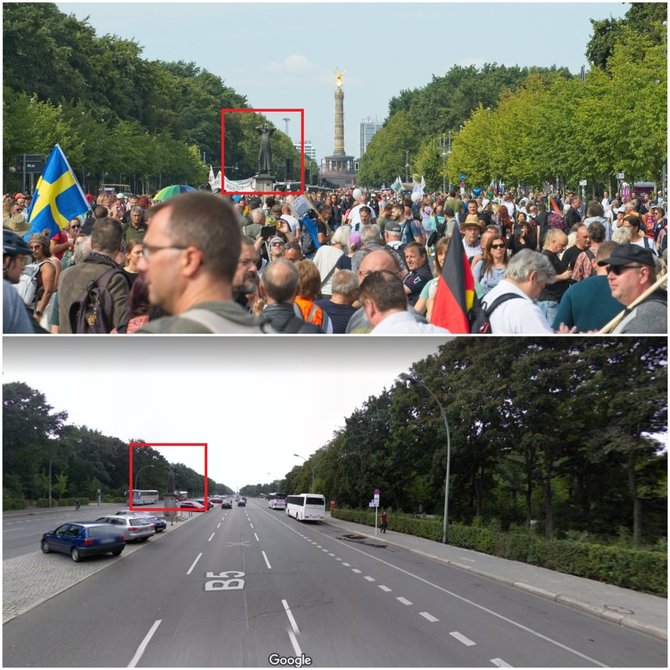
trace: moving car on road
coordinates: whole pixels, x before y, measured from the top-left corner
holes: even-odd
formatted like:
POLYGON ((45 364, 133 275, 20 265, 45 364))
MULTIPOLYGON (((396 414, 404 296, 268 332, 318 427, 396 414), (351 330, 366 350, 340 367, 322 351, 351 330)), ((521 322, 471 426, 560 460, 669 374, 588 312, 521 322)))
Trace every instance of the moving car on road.
POLYGON ((246 505, 246 498, 242 497, 240 497, 237 502, 237 506, 240 507, 240 506, 245 507, 246 505))
POLYGON ((205 506, 195 501, 183 501, 179 503, 179 507, 183 509, 198 510, 205 510, 205 506))
POLYGON ((104 516, 96 519, 96 523, 106 523, 116 526, 123 534, 126 541, 145 541, 155 534, 154 525, 145 517, 134 515, 124 516, 104 516))
POLYGON ((79 562, 82 558, 95 555, 111 553, 115 556, 120 555, 125 547, 125 540, 124 535, 107 524, 94 522, 66 522, 58 527, 53 531, 44 533, 41 542, 41 549, 43 553, 59 552, 69 554, 75 562, 79 562))
POLYGON ((232 509, 233 505, 232 500, 229 498, 224 498, 221 505, 222 509, 232 509))

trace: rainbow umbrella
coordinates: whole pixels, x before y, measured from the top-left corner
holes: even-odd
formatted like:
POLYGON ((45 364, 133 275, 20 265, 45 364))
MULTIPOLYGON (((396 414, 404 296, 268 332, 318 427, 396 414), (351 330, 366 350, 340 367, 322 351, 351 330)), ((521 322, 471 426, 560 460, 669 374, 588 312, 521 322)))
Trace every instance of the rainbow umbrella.
POLYGON ((156 202, 162 201, 179 195, 183 193, 189 192, 196 191, 196 189, 190 186, 186 185, 171 185, 162 189, 154 196, 153 201, 156 202))

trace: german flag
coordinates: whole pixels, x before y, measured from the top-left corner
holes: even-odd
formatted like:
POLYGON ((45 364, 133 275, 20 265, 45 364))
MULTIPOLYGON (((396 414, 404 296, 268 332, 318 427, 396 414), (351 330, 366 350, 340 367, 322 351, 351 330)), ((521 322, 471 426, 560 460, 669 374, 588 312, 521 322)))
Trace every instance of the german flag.
POLYGON ((430 322, 435 325, 445 328, 455 334, 461 334, 470 333, 470 326, 468 320, 468 311, 472 308, 475 297, 475 284, 469 262, 465 252, 459 226, 455 225, 453 233, 438 282, 430 322))

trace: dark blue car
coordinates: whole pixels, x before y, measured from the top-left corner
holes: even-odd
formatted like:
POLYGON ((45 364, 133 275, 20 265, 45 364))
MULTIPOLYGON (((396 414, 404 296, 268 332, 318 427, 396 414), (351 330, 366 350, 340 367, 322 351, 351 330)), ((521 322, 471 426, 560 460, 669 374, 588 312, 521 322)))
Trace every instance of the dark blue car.
POLYGON ((120 555, 125 546, 125 540, 121 532, 107 524, 91 522, 66 522, 51 532, 44 533, 41 542, 41 548, 44 553, 57 552, 69 554, 76 563, 85 557, 101 554, 111 553, 115 556, 120 555))

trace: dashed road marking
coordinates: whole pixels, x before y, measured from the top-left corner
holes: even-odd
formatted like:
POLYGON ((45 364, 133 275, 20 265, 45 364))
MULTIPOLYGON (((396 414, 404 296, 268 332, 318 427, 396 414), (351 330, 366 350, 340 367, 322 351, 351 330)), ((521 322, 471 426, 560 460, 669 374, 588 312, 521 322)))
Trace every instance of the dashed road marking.
POLYGON ((135 654, 127 667, 135 667, 141 658, 145 650, 158 627, 161 623, 162 620, 156 620, 140 645, 137 650, 135 654))
POLYGON ((209 543, 215 535, 215 532, 213 532, 209 538, 208 541, 209 543))
POLYGON ((261 551, 267 566, 269 568, 267 569, 272 569, 266 554, 265 551, 261 551))
POLYGON ((257 542, 259 542, 260 541, 258 536, 255 532, 254 535, 254 536, 257 542))
POLYGON ((352 571, 357 574, 361 574, 363 572, 360 569, 352 568, 352 571))
POLYGON ((201 557, 203 553, 199 553, 198 555, 189 569, 186 574, 189 575, 190 575, 194 568, 197 563, 201 557))
POLYGON ((380 585, 377 587, 386 592, 391 592, 392 590, 392 589, 384 585, 380 585))
POLYGON ((282 600, 282 602, 293 631, 296 634, 300 633, 299 629, 290 609, 286 600, 282 600))
POLYGON ((419 614, 426 619, 431 622, 437 622, 440 620, 427 612, 420 612, 419 614))
POLYGON ((506 663, 503 659, 499 658, 495 658, 490 660, 490 662, 494 665, 498 667, 512 667, 510 664, 506 663))
POLYGON ((351 564, 347 562, 343 562, 342 565, 346 567, 350 567, 351 564))
POLYGON ((401 603, 407 606, 412 605, 413 603, 407 599, 403 597, 397 597, 396 599, 401 603))
POLYGON ((302 651, 300 647, 296 637, 293 631, 289 630, 288 633, 296 657, 300 657, 302 655, 302 651))
POLYGON ((370 582, 374 582, 376 581, 375 578, 374 578, 370 576, 365 576, 364 579, 370 582))
POLYGON ((465 636, 458 632, 454 631, 455 632, 450 632, 451 637, 452 636, 463 644, 467 646, 474 646, 476 643, 465 636))

